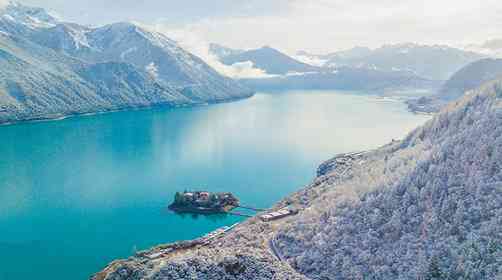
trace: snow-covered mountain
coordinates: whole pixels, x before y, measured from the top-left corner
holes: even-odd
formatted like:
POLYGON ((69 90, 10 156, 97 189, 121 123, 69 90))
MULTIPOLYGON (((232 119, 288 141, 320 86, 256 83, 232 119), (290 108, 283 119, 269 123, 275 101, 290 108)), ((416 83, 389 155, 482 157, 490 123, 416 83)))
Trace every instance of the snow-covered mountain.
POLYGON ((305 51, 298 51, 294 57, 302 62, 322 67, 326 66, 327 67, 329 66, 328 62, 338 60, 344 60, 360 58, 367 56, 371 54, 371 49, 364 47, 355 47, 350 49, 326 54, 315 54, 309 53, 305 51))
POLYGON ((181 94, 179 90, 162 84, 131 65, 126 63, 117 63, 89 64, 68 56, 63 55, 22 38, 0 35, 0 123, 37 119, 57 118, 69 115, 107 111, 136 107, 145 107, 157 104, 194 104, 192 100, 181 94))
POLYGON ((31 7, 23 5, 14 1, 9 1, 6 5, 0 6, 0 21, 4 21, 12 23, 14 25, 24 25, 25 27, 33 29, 50 27, 55 25, 58 23, 58 19, 52 15, 43 8, 31 7))
POLYGON ((378 149, 361 153, 342 154, 326 162, 318 171, 318 177, 309 185, 273 206, 271 211, 277 211, 286 207, 300 211, 297 215, 266 222, 257 217, 250 218, 212 240, 202 240, 163 245, 138 253, 123 261, 115 261, 91 279, 98 280, 155 279, 182 279, 187 278, 215 280, 266 279, 322 280, 349 279, 476 279, 483 280, 502 279, 502 128, 502 78, 488 83, 444 109, 441 113, 400 141, 394 141, 378 149))
POLYGON ((212 102, 217 102, 250 96, 252 92, 231 79, 223 77, 200 59, 181 48, 173 41, 161 34, 132 23, 118 23, 96 28, 91 28, 72 23, 61 22, 42 9, 28 7, 12 2, 0 9, 0 47, 2 63, 0 74, 3 78, 0 82, 0 122, 18 121, 28 119, 50 118, 63 115, 149 106, 159 104, 194 104, 212 102))
POLYGON ((461 98, 464 95, 477 88, 483 84, 491 80, 502 77, 502 59, 485 58, 472 63, 464 67, 454 74, 450 79, 445 82, 437 93, 431 96, 423 97, 416 100, 409 100, 408 105, 412 111, 429 112, 437 112, 450 101, 461 98))
POLYGON ((334 56, 324 65, 328 67, 346 66, 359 67, 389 71, 393 70, 408 71, 424 78, 435 80, 448 80, 453 74, 466 65, 477 60, 484 58, 484 55, 472 52, 462 50, 446 46, 438 45, 430 46, 411 43, 403 43, 405 44, 387 45, 369 52, 365 51, 358 52, 358 55, 351 51, 349 56, 345 55, 334 56))
POLYGON ((301 273, 313 279, 499 279, 502 274, 502 229, 499 225, 502 220, 502 170, 500 164, 502 157, 502 120, 501 116, 502 94, 502 79, 481 86, 471 94, 445 108, 438 116, 406 137, 403 141, 395 142, 368 154, 351 164, 350 175, 337 178, 347 166, 334 165, 334 170, 323 173, 317 186, 303 193, 307 210, 292 223, 288 223, 278 235, 276 244, 283 257, 301 273))
POLYGON ((350 67, 341 67, 334 69, 322 69, 317 72, 300 73, 266 78, 242 79, 242 83, 256 90, 330 90, 334 89, 341 90, 355 90, 381 92, 409 89, 435 90, 440 86, 439 82, 422 78, 405 71, 385 71, 370 69, 350 67))
MULTIPOLYGON (((254 90, 306 90, 313 89, 368 90, 375 90, 382 91, 390 89, 435 89, 439 86, 438 82, 418 76, 414 72, 393 69, 389 70, 349 66, 321 67, 302 62, 282 52, 270 47, 266 47, 245 51, 230 50, 220 46, 214 50, 220 51, 221 62, 227 65, 249 62, 256 68, 265 71, 268 76, 255 78, 242 78, 240 81, 254 90), (222 50, 226 50, 226 55, 222 55, 222 50)), ((360 47, 351 50, 317 57, 306 52, 299 53, 307 63, 309 59, 326 60, 337 58, 350 59, 362 56, 371 50, 360 47)))
POLYGON ((267 74, 278 75, 284 75, 290 73, 301 73, 319 71, 319 68, 299 61, 283 53, 278 50, 268 46, 264 46, 264 47, 243 52, 238 52, 221 58, 221 62, 227 65, 232 65, 237 63, 241 63, 249 61, 253 63, 254 67, 264 70, 267 74))
POLYGON ((466 50, 481 53, 490 57, 497 58, 502 58, 502 39, 492 39, 478 45, 476 44, 472 44, 465 47, 466 50))
POLYGON ((35 41, 42 45, 91 63, 98 63, 110 61, 130 63, 139 69, 146 71, 151 74, 157 79, 169 85, 180 89, 188 97, 197 101, 208 101, 232 97, 234 91, 240 92, 244 91, 233 80, 223 77, 199 58, 182 49, 176 42, 163 35, 132 23, 123 22, 92 29, 80 26, 64 24, 59 24, 53 28, 41 30, 41 34, 34 34, 35 41), (59 40, 46 40, 53 37, 59 40))
POLYGON ((502 77, 502 59, 497 59, 487 58, 472 63, 462 68, 449 79, 443 86, 439 94, 442 95, 442 99, 453 100, 459 98, 467 92, 474 89, 491 80, 502 77))
POLYGON ((386 45, 373 50, 365 47, 357 47, 347 50, 321 55, 311 54, 304 51, 299 51, 295 57, 301 61, 315 65, 329 68, 348 67, 364 68, 369 69, 385 71, 404 71, 412 73, 423 78, 434 80, 447 80, 457 71, 467 64, 486 57, 485 52, 475 52, 480 49, 467 49, 463 50, 454 48, 448 46, 434 45, 433 46, 410 43, 402 43, 404 44, 386 45))

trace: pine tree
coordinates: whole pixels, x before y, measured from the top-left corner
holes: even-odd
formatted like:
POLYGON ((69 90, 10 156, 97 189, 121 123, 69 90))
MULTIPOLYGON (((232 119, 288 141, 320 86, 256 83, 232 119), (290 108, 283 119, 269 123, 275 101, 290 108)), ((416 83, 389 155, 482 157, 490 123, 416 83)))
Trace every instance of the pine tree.
POLYGON ((425 277, 425 280, 432 280, 447 279, 441 270, 439 263, 439 260, 435 257, 433 257, 430 262, 429 267, 427 273, 425 277))

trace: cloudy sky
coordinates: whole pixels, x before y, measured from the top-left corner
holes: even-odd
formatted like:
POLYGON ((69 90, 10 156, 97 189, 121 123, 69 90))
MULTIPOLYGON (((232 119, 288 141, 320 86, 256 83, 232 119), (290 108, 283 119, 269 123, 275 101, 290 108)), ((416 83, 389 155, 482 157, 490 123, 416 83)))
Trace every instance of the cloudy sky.
POLYGON ((135 0, 93 0, 79 1, 57 0, 19 0, 22 3, 44 7, 54 11, 71 21, 94 25, 126 20, 146 23, 171 34, 177 39, 192 42, 214 42, 237 48, 252 48, 266 45, 270 45, 291 53, 301 49, 322 53, 349 48, 358 45, 376 47, 388 43, 411 42, 434 44, 462 45, 472 43, 479 43, 492 38, 502 37, 502 1, 498 0, 313 0, 152 0, 145 1, 135 0))

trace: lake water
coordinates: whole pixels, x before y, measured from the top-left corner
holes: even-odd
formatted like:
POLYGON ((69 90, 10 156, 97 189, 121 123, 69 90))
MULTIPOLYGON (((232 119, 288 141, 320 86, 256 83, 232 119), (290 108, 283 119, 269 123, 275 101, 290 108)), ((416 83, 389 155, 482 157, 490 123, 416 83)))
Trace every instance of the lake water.
POLYGON ((136 111, 73 118, 60 121, 32 123, 0 127, 0 280, 50 279, 54 280, 85 279, 114 259, 126 257, 138 250, 145 249, 157 244, 198 237, 214 229, 237 222, 243 218, 231 216, 202 217, 180 216, 164 211, 175 192, 187 189, 206 189, 212 191, 232 191, 246 204, 265 208, 312 181, 318 164, 338 153, 374 148, 400 138, 429 118, 409 113, 403 103, 358 93, 323 92, 291 92, 280 94, 258 94, 252 98, 238 102, 201 107, 136 111))

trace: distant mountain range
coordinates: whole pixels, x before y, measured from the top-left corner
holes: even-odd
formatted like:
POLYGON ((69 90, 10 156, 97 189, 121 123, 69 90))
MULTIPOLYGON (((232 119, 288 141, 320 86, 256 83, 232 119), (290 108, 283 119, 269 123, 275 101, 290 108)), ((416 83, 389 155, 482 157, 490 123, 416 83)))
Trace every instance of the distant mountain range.
POLYGON ((479 45, 473 44, 466 46, 465 49, 471 51, 481 53, 483 54, 491 57, 502 58, 502 39, 498 38, 500 39, 495 39, 489 40, 479 45))
POLYGON ((324 69, 318 72, 291 74, 277 77, 244 79, 241 80, 245 85, 256 90, 272 90, 276 91, 287 90, 328 90, 332 89, 345 90, 357 90, 378 92, 380 93, 391 90, 416 89, 427 89, 434 90, 440 86, 441 82, 425 79, 407 72, 399 71, 382 71, 362 68, 340 67, 331 71, 324 69))
POLYGON ((443 86, 440 92, 441 97, 444 99, 451 100, 459 98, 467 92, 476 88, 487 82, 497 78, 502 77, 502 59, 493 59, 490 58, 477 61, 466 66, 453 75, 443 86))
POLYGON ((468 92, 477 88, 487 82, 498 78, 502 78, 502 59, 495 59, 489 58, 474 62, 462 68, 447 81, 443 85, 437 94, 428 97, 424 97, 414 100, 408 101, 408 104, 413 111, 430 112, 437 112, 450 101, 460 98, 468 92))
POLYGON ((306 57, 311 60, 317 59, 325 62, 321 66, 328 67, 333 67, 346 66, 379 70, 386 71, 408 71, 426 79, 437 80, 447 80, 457 71, 467 64, 486 57, 485 55, 469 51, 438 45, 432 46, 409 43, 388 45, 372 50, 368 48, 359 47, 344 51, 319 56, 313 55, 309 55, 304 52, 299 52, 299 57, 306 57))
POLYGON ((234 51, 228 55, 220 56, 223 63, 227 65, 249 61, 251 61, 255 67, 266 71, 267 74, 278 75, 284 75, 290 73, 295 73, 316 72, 320 70, 319 68, 299 61, 271 47, 266 46, 261 48, 242 52, 234 51))
POLYGON ((336 60, 345 60, 359 58, 367 56, 371 54, 371 49, 364 47, 355 47, 350 49, 326 54, 312 54, 305 51, 298 51, 294 57, 299 60, 303 62, 316 65, 321 67, 324 66, 328 66, 328 62, 336 60))
POLYGON ((406 43, 407 44, 387 45, 374 50, 364 47, 356 47, 348 50, 319 55, 301 51, 294 56, 290 56, 270 47, 265 47, 248 51, 227 48, 220 45, 212 44, 211 51, 224 64, 229 65, 245 62, 252 62, 255 67, 264 71, 272 76, 241 80, 247 85, 256 90, 301 89, 340 89, 363 90, 370 89, 374 90, 408 88, 421 88, 435 91, 439 89, 442 83, 463 67, 471 63, 486 57, 486 55, 445 46, 431 46, 406 43))
MULTIPOLYGON (((254 67, 263 70, 269 75, 265 77, 249 78, 240 80, 246 85, 256 90, 280 90, 303 89, 332 89, 355 90, 378 90, 402 88, 438 88, 440 82, 425 78, 407 70, 392 69, 388 70, 371 67, 361 67, 340 65, 335 67, 317 66, 302 62, 288 55, 270 47, 264 47, 257 49, 245 51, 226 48, 218 45, 212 45, 211 50, 215 56, 219 58, 221 62, 227 65, 233 65, 237 63, 252 62, 254 67)), ((321 60, 350 59, 361 56, 371 50, 363 48, 355 48, 351 50, 315 58, 305 52, 299 54, 305 57, 321 60)))
POLYGON ((250 96, 253 92, 229 78, 223 77, 199 58, 182 49, 173 41, 161 34, 131 23, 118 23, 96 28, 91 28, 72 23, 61 22, 41 8, 33 8, 12 2, 0 10, 0 110, 0 123, 34 119, 52 118, 75 114, 89 113, 157 105, 179 105, 226 101, 250 96))

